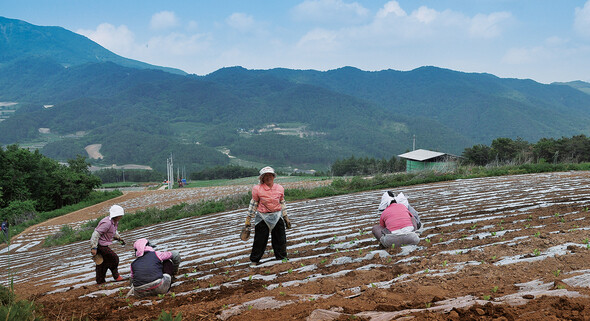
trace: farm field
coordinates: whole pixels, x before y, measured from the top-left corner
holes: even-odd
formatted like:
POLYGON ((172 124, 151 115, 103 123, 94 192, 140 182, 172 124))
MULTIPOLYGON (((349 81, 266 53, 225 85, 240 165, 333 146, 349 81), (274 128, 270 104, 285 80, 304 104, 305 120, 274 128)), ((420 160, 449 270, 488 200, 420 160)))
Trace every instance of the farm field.
MULTIPOLYGON (((88 241, 47 249, 39 248, 40 240, 64 224, 75 224, 105 215, 110 203, 102 203, 90 210, 76 212, 33 228, 14 240, 9 255, 6 247, 0 248, 0 281, 5 285, 13 272, 16 292, 21 296, 42 304, 45 317, 50 320, 155 320, 163 309, 174 315, 181 312, 184 320, 390 320, 413 318, 417 320, 559 320, 590 320, 590 256, 588 210, 590 206, 590 172, 563 172, 471 179, 412 186, 401 189, 421 215, 423 226, 418 245, 382 250, 370 232, 372 225, 378 222, 377 208, 383 190, 288 203, 293 228, 287 231, 289 262, 271 260, 251 269, 248 259, 252 242, 241 242, 238 236, 245 217, 245 209, 167 222, 122 233, 126 246, 112 245, 121 258, 120 273, 128 275, 133 253, 132 242, 144 236, 157 245, 157 250, 178 250, 184 259, 170 294, 146 299, 125 298, 128 288, 126 281, 98 286, 94 282, 94 265, 89 256, 88 241)), ((130 192, 114 200, 132 211, 151 206, 164 207, 196 198, 188 188, 169 191, 130 192)), ((264 258, 273 258, 272 253, 267 252, 264 258)), ((232 188, 249 190, 249 186, 232 188)), ((201 188, 204 195, 209 188, 201 188)))

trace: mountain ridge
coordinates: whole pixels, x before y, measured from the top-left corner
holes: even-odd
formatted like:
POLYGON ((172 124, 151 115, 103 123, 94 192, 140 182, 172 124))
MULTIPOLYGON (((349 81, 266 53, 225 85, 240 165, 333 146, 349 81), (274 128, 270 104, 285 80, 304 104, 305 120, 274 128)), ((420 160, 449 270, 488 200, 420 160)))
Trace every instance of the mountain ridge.
MULTIPOLYGON (((95 61, 85 54, 101 46, 63 29, 57 29, 64 40, 49 37, 53 51, 41 50, 35 42, 22 37, 20 46, 9 46, 0 56, 0 101, 18 102, 17 110, 0 124, 0 143, 5 144, 47 140, 47 135, 38 131, 48 127, 54 138, 41 151, 45 154, 61 160, 85 153, 84 146, 101 143, 104 160, 91 160, 97 164, 142 163, 164 172, 166 158, 172 153, 191 170, 199 170, 209 166, 229 164, 230 160, 222 151, 230 150, 232 155, 251 163, 304 168, 327 168, 334 160, 352 156, 386 158, 409 151, 416 135, 417 147, 456 154, 475 144, 489 144, 497 137, 520 138, 531 141, 546 137, 570 136, 590 133, 586 125, 590 120, 590 96, 574 86, 585 89, 584 83, 544 85, 531 80, 505 79, 486 73, 466 73, 427 65, 410 71, 385 70, 366 71, 350 66, 327 71, 285 69, 250 70, 239 66, 223 68, 204 76, 171 73, 165 68, 155 69, 145 65, 122 65, 117 61, 95 61), (78 52, 67 67, 61 52, 78 52)), ((6 18, 0 18, 0 46, 13 39, 6 30, 6 18)), ((58 32, 24 23, 31 31, 58 32)))
POLYGON ((7 18, 0 15, 0 48, 5 48, 0 54, 0 63, 6 63, 27 55, 50 56, 57 62, 65 67, 69 67, 86 63, 111 61, 123 66, 145 69, 157 69, 178 74, 187 74, 183 71, 175 68, 157 66, 131 59, 125 58, 115 54, 84 36, 70 31, 61 27, 55 26, 42 27, 33 25, 21 20, 7 18))

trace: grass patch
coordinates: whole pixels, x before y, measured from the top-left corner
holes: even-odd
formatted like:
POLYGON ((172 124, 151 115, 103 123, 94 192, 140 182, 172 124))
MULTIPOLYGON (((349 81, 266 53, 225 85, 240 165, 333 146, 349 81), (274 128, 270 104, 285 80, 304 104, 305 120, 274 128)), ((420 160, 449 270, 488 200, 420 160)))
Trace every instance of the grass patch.
MULTIPOLYGON (((205 180, 191 180, 185 187, 206 187, 217 186, 240 185, 253 185, 258 184, 258 177, 245 177, 247 178, 227 179, 205 180)), ((324 180, 331 179, 331 177, 309 176, 280 176, 276 179, 278 184, 285 183, 305 181, 319 181, 324 180)))
POLYGON ((161 185, 161 182, 157 183, 155 182, 151 183, 141 182, 115 182, 113 183, 103 183, 100 188, 116 188, 131 187, 135 187, 153 185, 161 185))
POLYGON ((30 321, 43 319, 41 314, 37 312, 37 307, 33 302, 25 300, 17 300, 13 290, 13 285, 11 281, 11 287, 9 288, 0 285, 0 320, 25 320, 30 321))
POLYGON ((35 218, 31 219, 19 224, 10 227, 10 235, 15 236, 23 232, 26 228, 43 222, 53 218, 61 216, 105 201, 122 195, 122 192, 117 190, 115 191, 104 191, 106 192, 93 191, 84 201, 74 204, 62 207, 62 208, 47 212, 36 213, 35 218))
MULTIPOLYGON (((124 215, 119 222, 118 231, 120 232, 129 230, 158 223, 172 221, 184 218, 204 215, 232 210, 247 207, 251 198, 251 194, 244 194, 239 196, 227 197, 220 200, 210 201, 204 201, 194 204, 183 203, 166 209, 148 208, 146 210, 124 215)), ((102 217, 84 224, 78 229, 74 230, 69 225, 64 225, 59 232, 53 235, 47 236, 42 245, 46 247, 59 245, 63 245, 90 239, 95 228, 102 217)))

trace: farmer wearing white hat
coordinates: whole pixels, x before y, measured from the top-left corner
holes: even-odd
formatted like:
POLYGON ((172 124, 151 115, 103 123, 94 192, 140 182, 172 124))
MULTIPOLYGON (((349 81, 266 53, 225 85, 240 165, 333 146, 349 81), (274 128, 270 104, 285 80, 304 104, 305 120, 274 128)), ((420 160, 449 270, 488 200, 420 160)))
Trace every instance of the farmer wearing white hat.
POLYGON ((252 199, 249 204, 248 213, 242 235, 243 240, 248 239, 252 219, 254 219, 255 231, 254 240, 250 257, 251 266, 256 266, 261 259, 265 251, 270 233, 272 246, 276 260, 282 260, 287 258, 286 243, 286 232, 285 228, 291 228, 291 223, 287 215, 286 207, 284 197, 284 189, 281 185, 274 183, 276 173, 272 167, 267 166, 260 170, 259 183, 252 188, 252 199))
POLYGON ((126 245, 124 241, 119 235, 117 230, 119 221, 124 214, 124 209, 118 205, 113 205, 109 211, 109 215, 100 221, 94 231, 91 238, 91 253, 95 259, 96 265, 96 280, 97 284, 105 283, 105 279, 107 270, 110 270, 115 281, 123 281, 122 276, 118 274, 119 256, 109 248, 109 245, 113 243, 113 240, 118 240, 122 245, 126 245), (102 261, 96 259, 98 257, 102 257, 102 261))

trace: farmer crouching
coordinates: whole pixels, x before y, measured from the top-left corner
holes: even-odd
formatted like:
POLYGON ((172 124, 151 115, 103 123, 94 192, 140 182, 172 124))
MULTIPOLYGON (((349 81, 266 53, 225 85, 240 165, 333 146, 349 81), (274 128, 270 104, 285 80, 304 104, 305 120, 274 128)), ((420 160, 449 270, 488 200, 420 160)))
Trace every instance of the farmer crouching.
POLYGON ((171 286, 173 277, 177 273, 181 259, 178 251, 155 251, 147 239, 143 238, 137 240, 134 245, 136 259, 131 264, 131 288, 127 295, 128 297, 132 295, 140 297, 167 293, 171 286))
POLYGON ((393 246, 410 245, 414 245, 419 243, 419 238, 416 232, 421 226, 417 211, 415 215, 409 210, 410 206, 406 197, 401 193, 394 197, 393 193, 387 192, 383 196, 379 209, 384 208, 382 211, 379 224, 374 225, 372 229, 373 234, 383 247, 388 248, 393 246))

